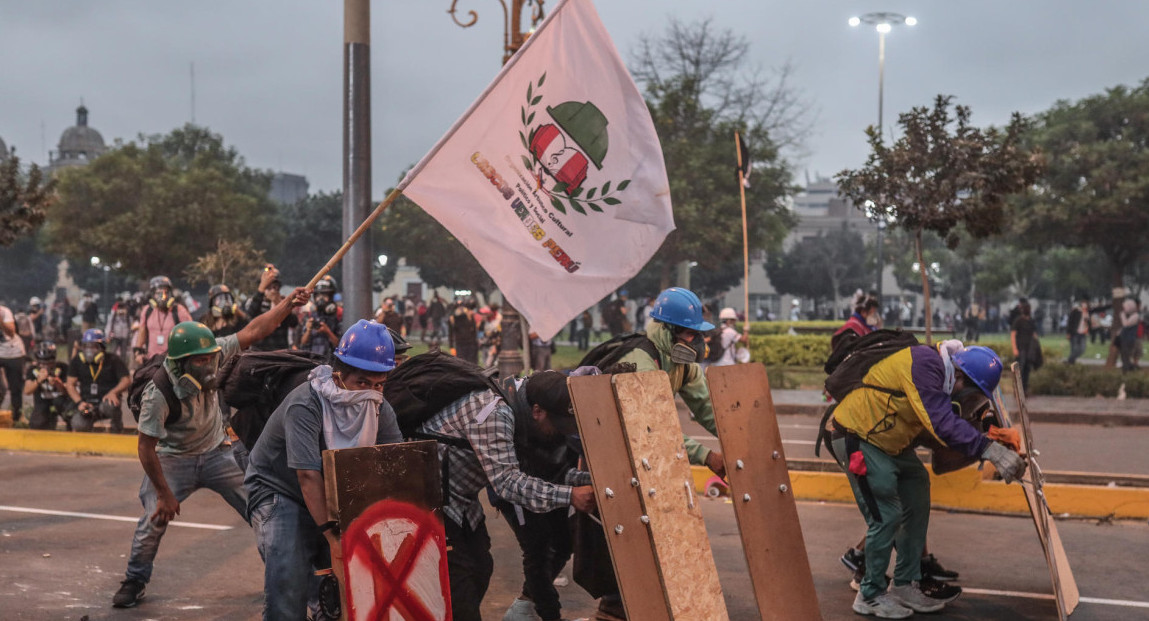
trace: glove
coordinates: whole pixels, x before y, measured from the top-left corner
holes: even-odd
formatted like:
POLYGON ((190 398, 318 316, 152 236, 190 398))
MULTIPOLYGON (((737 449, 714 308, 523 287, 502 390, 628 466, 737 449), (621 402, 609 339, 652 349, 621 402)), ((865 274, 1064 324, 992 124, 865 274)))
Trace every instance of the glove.
POLYGON ((990 439, 1001 443, 1016 452, 1020 453, 1021 447, 1020 436, 1016 428, 1000 428, 991 424, 989 430, 986 434, 990 439))
POLYGON ((1027 464, 1017 453, 996 442, 991 442, 982 454, 982 458, 990 461, 1001 475, 1007 484, 1019 479, 1025 472, 1027 464))

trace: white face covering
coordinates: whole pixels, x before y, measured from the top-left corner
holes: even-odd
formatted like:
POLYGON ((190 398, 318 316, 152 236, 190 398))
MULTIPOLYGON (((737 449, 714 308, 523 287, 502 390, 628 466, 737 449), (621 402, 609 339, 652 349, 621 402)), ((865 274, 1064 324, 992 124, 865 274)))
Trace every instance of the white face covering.
POLYGON ((947 340, 938 344, 937 349, 942 358, 945 370, 945 375, 943 389, 946 394, 952 394, 956 380, 955 369, 952 360, 952 355, 964 349, 962 342, 958 340, 947 340))
POLYGON ((378 428, 379 408, 383 400, 383 394, 376 390, 349 390, 339 387, 334 380, 330 365, 319 365, 309 375, 310 385, 320 397, 323 410, 323 430, 327 449, 338 449, 374 446, 378 428))

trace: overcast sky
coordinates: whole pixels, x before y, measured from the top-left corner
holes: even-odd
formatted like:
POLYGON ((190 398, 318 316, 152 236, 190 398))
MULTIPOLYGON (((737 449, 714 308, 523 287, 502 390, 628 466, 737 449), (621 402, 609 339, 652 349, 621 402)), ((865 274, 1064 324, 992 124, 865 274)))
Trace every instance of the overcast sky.
MULTIPOLYGON (((339 189, 341 182, 342 3, 335 0, 198 0, 194 2, 156 2, 152 0, 0 0, 0 137, 22 157, 43 164, 65 128, 73 124, 81 97, 90 111, 90 123, 109 142, 169 130, 191 120, 189 64, 195 63, 195 121, 223 135, 253 166, 307 175, 313 191, 339 189)), ((918 26, 898 28, 888 36, 885 93, 886 127, 911 106, 928 104, 936 93, 952 94, 973 109, 973 122, 982 125, 1006 122, 1011 111, 1038 112, 1060 99, 1076 99, 1118 84, 1136 84, 1149 74, 1149 4, 1138 0, 1040 0, 938 2, 815 0, 792 2, 751 0, 597 0, 597 9, 624 58, 631 60, 639 36, 663 31, 670 15, 687 22, 706 18, 751 40, 752 62, 769 69, 791 59, 797 68, 794 83, 816 109, 818 122, 797 170, 826 175, 861 164, 867 152, 862 129, 877 118, 878 37, 871 27, 849 28, 847 18, 871 11, 894 11, 919 18, 918 26)), ((438 139, 496 73, 501 62, 502 10, 495 0, 459 0, 459 11, 476 10, 480 19, 472 29, 457 28, 446 12, 451 0, 375 0, 372 17, 373 194, 379 196, 438 139)))

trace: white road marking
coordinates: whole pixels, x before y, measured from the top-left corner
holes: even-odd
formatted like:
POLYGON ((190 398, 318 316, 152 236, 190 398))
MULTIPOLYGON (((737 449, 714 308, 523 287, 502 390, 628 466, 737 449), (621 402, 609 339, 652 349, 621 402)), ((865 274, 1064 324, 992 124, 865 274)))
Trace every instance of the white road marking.
MULTIPOLYGON (((50 510, 25 507, 8 506, 0 505, 0 511, 5 511, 69 517, 73 517, 137 523, 139 519, 138 517, 119 516, 102 514, 50 510)), ((234 529, 230 526, 179 521, 171 521, 168 526, 175 526, 211 530, 224 531, 234 529)))
MULTIPOLYGON (((1050 594, 971 588, 963 588, 963 592, 973 594, 1033 599, 1050 600, 1054 600, 1054 595, 1050 594)), ((1083 603, 1140 608, 1149 608, 1149 602, 1129 600, 1121 600, 1086 597, 1080 597, 1079 601, 1083 603)))

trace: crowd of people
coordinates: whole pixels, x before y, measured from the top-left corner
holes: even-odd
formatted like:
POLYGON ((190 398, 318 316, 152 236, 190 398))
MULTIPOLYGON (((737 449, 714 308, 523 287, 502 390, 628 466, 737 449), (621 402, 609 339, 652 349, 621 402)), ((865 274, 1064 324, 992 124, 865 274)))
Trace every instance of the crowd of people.
MULTIPOLYGON (((144 596, 167 525, 194 491, 204 487, 217 493, 249 524, 265 567, 264 619, 323 618, 314 571, 330 567, 330 547, 338 542, 338 524, 328 520, 321 451, 399 442, 406 438, 383 391, 416 337, 476 365, 492 365, 500 347, 501 308, 477 305, 474 298, 386 299, 371 319, 344 318, 335 280, 327 275, 311 290, 297 288, 284 297, 278 270, 268 264, 254 293, 242 302, 227 284, 214 286, 197 321, 165 276, 151 278, 147 297, 118 299, 101 327, 91 313, 66 354, 55 341, 34 330, 26 345, 8 308, 0 306, 0 358, 12 388, 33 398, 31 427, 88 430, 102 418, 117 432, 122 421, 121 403, 138 395, 138 454, 144 473, 138 496, 144 509, 133 537, 125 577, 112 601, 115 607, 136 606, 144 596), (257 439, 244 443, 229 429, 230 409, 220 395, 220 368, 247 348, 264 352, 297 349, 321 361, 272 411, 257 439)), ((553 583, 571 555, 574 533, 584 521, 566 519, 569 512, 595 513, 595 495, 580 450, 566 378, 570 375, 662 370, 697 422, 714 435, 714 415, 703 367, 744 362, 749 329, 732 307, 716 313, 689 290, 674 287, 637 305, 621 290, 598 309, 611 340, 589 351, 576 370, 548 370, 553 342, 528 335, 532 374, 468 392, 426 416, 413 436, 439 440, 445 481, 443 515, 454 620, 477 619, 495 565, 480 496, 485 489, 520 543, 525 581, 504 619, 561 620, 561 602, 553 583)), ((939 610, 962 591, 948 582, 957 579, 926 548, 929 507, 929 477, 913 449, 919 444, 950 453, 958 463, 987 459, 1008 483, 1025 472, 1015 437, 997 427, 992 403, 1003 365, 993 350, 947 340, 935 346, 905 344, 876 357, 840 395, 826 417, 825 441, 848 477, 866 525, 866 536, 841 559, 854 570, 855 612, 892 619, 939 610), (891 585, 887 573, 894 547, 899 551, 891 585)), ((883 334, 880 306, 864 295, 833 339, 833 360, 883 334)), ((594 586, 582 585, 599 601, 598 620, 626 619, 608 559, 599 558, 594 586)), ((724 477, 726 465, 721 453, 684 436, 688 460, 724 477)), ((589 350, 590 310, 572 322, 572 341, 589 350)), ((1026 349, 1027 305, 1020 303, 1012 341, 1015 350, 1026 349)), ((601 527, 590 527, 590 536, 602 537, 601 527)))

